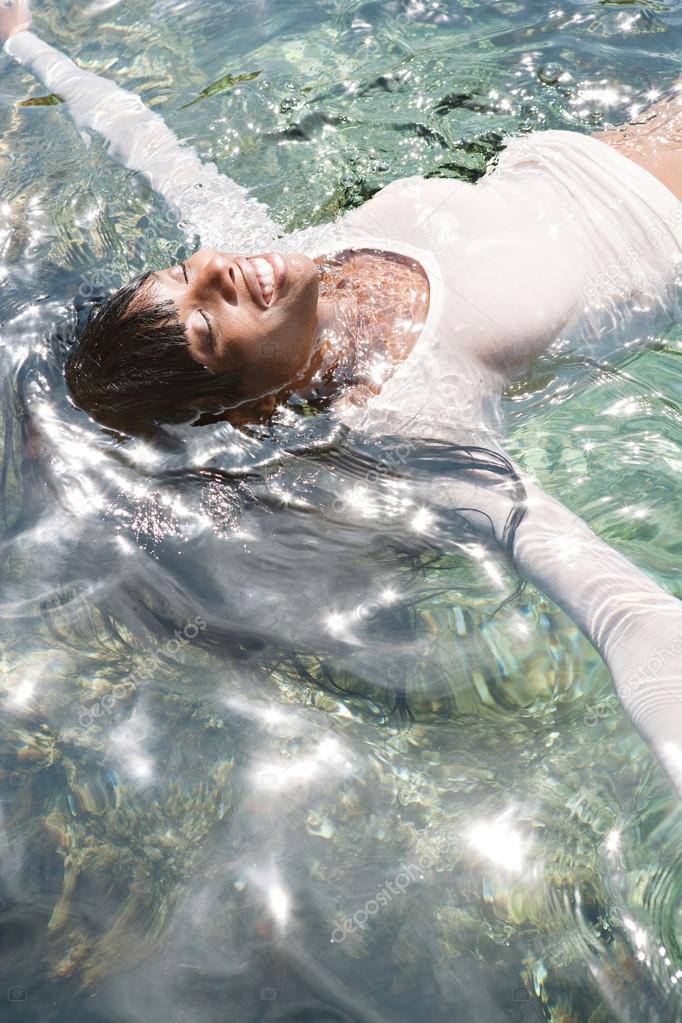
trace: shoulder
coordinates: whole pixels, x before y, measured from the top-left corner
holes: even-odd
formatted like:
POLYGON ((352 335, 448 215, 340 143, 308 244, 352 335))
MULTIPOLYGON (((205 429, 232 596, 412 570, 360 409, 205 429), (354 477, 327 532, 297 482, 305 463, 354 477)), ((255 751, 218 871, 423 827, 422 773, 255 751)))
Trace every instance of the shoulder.
POLYGON ((430 215, 439 204, 456 201, 477 186, 454 179, 428 178, 418 175, 396 179, 385 186, 370 199, 343 218, 343 225, 349 228, 386 236, 397 240, 404 235, 411 234, 419 220, 419 214, 430 215))
POLYGON ((430 204, 437 198, 452 198, 469 194, 476 186, 468 182, 452 178, 426 178, 420 175, 398 178, 385 186, 369 200, 358 209, 362 210, 369 207, 375 207, 387 203, 393 203, 406 201, 416 203, 426 202, 430 204))

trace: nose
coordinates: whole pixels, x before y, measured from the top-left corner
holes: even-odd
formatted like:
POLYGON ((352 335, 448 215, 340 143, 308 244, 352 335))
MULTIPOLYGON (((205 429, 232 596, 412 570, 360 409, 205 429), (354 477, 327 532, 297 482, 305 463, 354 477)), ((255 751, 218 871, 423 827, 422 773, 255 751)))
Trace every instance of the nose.
POLYGON ((212 294, 217 290, 223 298, 232 302, 236 299, 237 293, 234 261, 231 256, 217 251, 207 256, 195 277, 195 287, 201 295, 212 294))

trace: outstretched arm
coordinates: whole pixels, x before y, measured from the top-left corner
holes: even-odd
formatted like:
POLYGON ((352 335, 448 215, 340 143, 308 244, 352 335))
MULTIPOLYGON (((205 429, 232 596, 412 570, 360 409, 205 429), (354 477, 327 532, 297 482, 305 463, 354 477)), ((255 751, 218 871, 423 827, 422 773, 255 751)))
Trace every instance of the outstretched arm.
POLYGON ((124 166, 143 174, 150 184, 200 237, 205 247, 267 249, 280 232, 263 205, 248 195, 245 189, 219 173, 214 164, 203 164, 191 148, 181 144, 159 115, 149 110, 139 97, 92 73, 81 69, 59 51, 45 43, 29 30, 31 22, 27 0, 10 0, 11 6, 0 0, 0 41, 5 41, 4 51, 24 65, 52 92, 64 100, 78 130, 95 130, 109 143, 108 154, 124 166))
MULTIPOLYGON (((515 466, 526 492, 526 512, 517 529, 512 552, 518 571, 566 611, 602 656, 609 670, 623 709, 669 775, 682 798, 682 602, 665 592, 648 576, 593 533, 581 519, 556 500, 545 494, 529 476, 515 466)), ((469 483, 456 482, 447 504, 472 509, 463 514, 476 527, 502 540, 505 523, 514 503, 508 483, 492 483, 481 473, 469 483)))
POLYGON ((682 602, 661 589, 651 578, 594 534, 581 519, 533 485, 528 485, 528 517, 521 525, 515 546, 515 561, 520 572, 564 609, 572 618, 602 656, 610 672, 623 709, 664 767, 682 798, 682 602))

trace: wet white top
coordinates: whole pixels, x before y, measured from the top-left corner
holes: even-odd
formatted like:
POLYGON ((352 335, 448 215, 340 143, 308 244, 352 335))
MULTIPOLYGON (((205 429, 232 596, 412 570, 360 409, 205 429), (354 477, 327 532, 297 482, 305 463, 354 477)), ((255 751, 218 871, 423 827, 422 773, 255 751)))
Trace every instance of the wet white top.
POLYGON ((353 423, 365 422, 376 430, 378 414, 415 432, 433 431, 435 409, 460 433, 478 422, 496 428, 499 387, 519 373, 544 349, 580 351, 602 360, 626 345, 641 342, 677 315, 682 257, 682 206, 669 190, 646 171, 600 141, 574 132, 549 131, 510 140, 494 167, 476 184, 441 179, 407 178, 392 183, 357 210, 327 228, 317 228, 287 238, 287 246, 328 251, 373 239, 375 247, 402 251, 420 260, 430 276, 432 315, 413 353, 353 423))

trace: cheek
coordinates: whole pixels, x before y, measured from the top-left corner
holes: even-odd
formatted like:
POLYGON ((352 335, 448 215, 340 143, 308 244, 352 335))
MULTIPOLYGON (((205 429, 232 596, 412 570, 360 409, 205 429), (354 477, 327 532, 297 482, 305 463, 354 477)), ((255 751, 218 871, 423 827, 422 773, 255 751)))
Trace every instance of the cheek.
POLYGON ((300 323, 295 324, 287 323, 269 337, 262 345, 261 350, 262 364, 263 368, 270 376, 284 380, 304 367, 308 359, 311 346, 311 337, 300 323))
POLYGON ((283 386, 304 369, 309 361, 315 338, 317 326, 318 278, 316 273, 314 279, 308 279, 288 309, 266 324, 259 318, 244 326, 242 343, 239 347, 244 377, 252 386, 283 386))
POLYGON ((252 393, 283 387, 290 382, 307 362, 311 342, 303 340, 299 325, 287 321, 269 324, 265 331, 261 323, 259 332, 254 331, 248 343, 242 348, 243 382, 247 390, 252 393))
POLYGON ((287 363, 307 358, 313 345, 317 326, 317 302, 315 294, 301 297, 289 314, 277 324, 273 324, 268 332, 271 352, 287 363))

